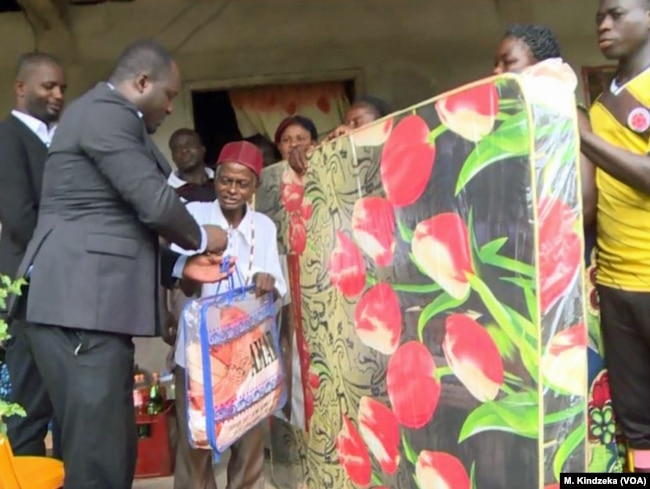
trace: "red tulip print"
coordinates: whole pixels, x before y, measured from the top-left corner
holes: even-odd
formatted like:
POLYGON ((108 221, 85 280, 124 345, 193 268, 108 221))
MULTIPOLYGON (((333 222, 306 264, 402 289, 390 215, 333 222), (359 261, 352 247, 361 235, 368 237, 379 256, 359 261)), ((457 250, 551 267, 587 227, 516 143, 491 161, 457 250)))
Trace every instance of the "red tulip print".
POLYGON ((308 383, 309 387, 313 390, 317 390, 319 388, 320 384, 320 378, 319 374, 310 368, 308 371, 308 383))
POLYGON ((353 144, 360 147, 377 146, 384 144, 391 133, 393 126, 393 119, 391 118, 382 122, 366 125, 352 133, 351 138, 353 144))
POLYGON ((311 368, 311 357, 309 347, 306 340, 304 332, 296 330, 296 343, 300 364, 300 370, 302 377, 302 384, 305 408, 305 420, 307 428, 314 411, 314 398, 312 384, 314 380, 313 374, 311 368))
POLYGON ((487 331, 473 319, 463 314, 452 314, 446 320, 446 331, 442 346, 446 360, 456 376, 477 400, 484 402, 495 399, 504 381, 504 368, 502 358, 494 341, 487 331))
POLYGON ((392 409, 399 423, 408 428, 419 429, 426 425, 432 418, 438 404, 441 388, 439 381, 435 377, 435 365, 433 357, 427 348, 423 344, 416 341, 410 341, 400 346, 390 359, 388 363, 386 378, 388 395, 392 409))
POLYGON ((301 365, 301 372, 306 372, 310 370, 311 360, 311 356, 309 346, 306 339, 304 331, 301 331, 299 335, 297 330, 296 335, 297 349, 299 353, 300 367, 301 365))
POLYGON ((354 320, 357 334, 364 344, 384 354, 389 355, 394 353, 398 347, 402 331, 402 315, 398 297, 390 285, 385 283, 379 283, 367 291, 357 303, 354 320))
POLYGON ((306 425, 308 426, 311 419, 313 415, 315 409, 314 392, 310 389, 306 389, 304 393, 305 420, 306 425))
POLYGON ((385 267, 391 264, 395 247, 395 219, 393 207, 389 201, 380 197, 367 197, 355 201, 352 219, 352 228, 353 236, 360 248, 374 260, 381 267, 385 267))
POLYGON ((306 222, 300 214, 296 213, 291 216, 289 223, 289 246, 291 251, 300 255, 306 250, 307 235, 306 222))
POLYGON ((540 299, 543 313, 548 312, 567 291, 578 271, 582 262, 582 246, 577 228, 578 213, 559 199, 542 198, 538 204, 539 224, 539 249, 540 299))
POLYGON ((436 104, 436 109, 442 123, 453 132, 470 141, 477 142, 487 135, 492 132, 499 109, 499 96, 495 84, 491 82, 473 87, 454 94, 440 100, 436 104))
POLYGON ((543 314, 548 312, 566 292, 580 269, 582 262, 582 246, 577 226, 577 213, 566 204, 558 199, 542 198, 538 204, 539 230, 539 247, 540 301, 543 314))
POLYGON ((603 370, 594 381, 591 388, 591 398, 589 401, 589 408, 596 407, 601 409, 611 402, 611 397, 607 370, 603 370))
POLYGON ((421 488, 434 489, 471 489, 471 482, 469 477, 465 468, 458 458, 445 452, 433 451, 421 451, 418 457, 416 465, 416 477, 421 488))
POLYGON ((369 397, 361 397, 358 416, 360 434, 373 455, 379 463, 382 470, 387 474, 392 475, 397 471, 400 461, 400 429, 394 414, 387 406, 369 397))
POLYGON ((319 388, 320 384, 320 379, 319 375, 310 368, 307 371, 307 387, 304 392, 305 414, 307 422, 310 420, 314 412, 314 392, 319 388))
POLYGON ((348 475, 351 481, 356 485, 364 488, 369 486, 371 482, 372 472, 370 457, 367 449, 360 435, 352 422, 348 417, 343 416, 343 426, 336 439, 336 444, 339 461, 341 465, 348 475))
POLYGON ((424 120, 416 115, 409 115, 400 120, 397 124, 383 147, 380 166, 381 181, 388 200, 396 207, 404 207, 415 203, 423 193, 429 181, 433 169, 436 152, 435 144, 429 141, 430 129, 424 120))
POLYGON ((419 223, 416 227, 411 245, 412 251, 421 269, 451 296, 455 299, 462 299, 468 295, 470 287, 467 275, 473 273, 469 240, 469 232, 466 224, 457 213, 442 213, 419 223))
POLYGON ((308 198, 304 197, 300 210, 300 214, 305 221, 307 221, 311 218, 313 211, 313 205, 312 201, 308 198))
POLYGON ((337 241, 328 265, 329 272, 332 285, 337 288, 342 295, 348 298, 353 298, 358 296, 363 291, 366 281, 366 266, 362 255, 359 249, 349 237, 341 231, 336 231, 337 241))
POLYGON ((289 169, 283 174, 280 188, 281 200, 286 210, 291 213, 292 212, 299 211, 303 202, 304 194, 304 184, 300 175, 289 169))
POLYGON ((583 322, 565 329, 556 334, 551 341, 541 361, 541 368, 546 382, 552 387, 564 393, 582 396, 586 395, 587 385, 587 328, 583 322))

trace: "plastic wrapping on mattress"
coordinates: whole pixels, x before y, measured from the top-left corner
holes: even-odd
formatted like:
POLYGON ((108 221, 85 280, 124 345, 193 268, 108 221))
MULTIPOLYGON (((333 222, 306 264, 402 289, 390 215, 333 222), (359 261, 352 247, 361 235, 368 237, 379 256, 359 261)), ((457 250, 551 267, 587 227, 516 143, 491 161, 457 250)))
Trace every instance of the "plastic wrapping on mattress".
POLYGON ((293 442, 292 477, 300 481, 295 487, 368 487, 413 488, 543 488, 558 483, 559 472, 586 471, 587 337, 584 288, 582 216, 574 74, 558 61, 521 75, 505 75, 481 80, 394 114, 315 149, 305 176, 297 176, 284 162, 265 169, 256 207, 278 224, 281 250, 288 253, 294 325, 301 355, 307 431, 286 428, 293 442))

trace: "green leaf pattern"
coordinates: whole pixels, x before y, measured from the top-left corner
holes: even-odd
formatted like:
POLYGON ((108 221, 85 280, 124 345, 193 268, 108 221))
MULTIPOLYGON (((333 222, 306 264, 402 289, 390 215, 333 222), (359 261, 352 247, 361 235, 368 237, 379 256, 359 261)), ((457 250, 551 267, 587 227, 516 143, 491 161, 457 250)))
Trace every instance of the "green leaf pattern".
MULTIPOLYGON (((543 197, 558 197, 554 182, 576 165, 577 140, 557 128, 567 128, 575 121, 536 112, 528 106, 520 90, 510 97, 502 96, 518 84, 508 77, 495 82, 500 96, 491 132, 478 139, 455 170, 456 179, 452 182, 456 213, 465 225, 467 235, 445 244, 445 234, 432 231, 428 248, 419 246, 422 232, 413 233, 428 202, 412 204, 417 211, 404 207, 395 208, 394 254, 402 261, 390 271, 377 267, 369 256, 364 256, 366 289, 384 282, 398 295, 404 318, 397 349, 409 342, 424 344, 435 361, 435 372, 411 373, 400 380, 406 384, 419 375, 426 377, 421 385, 441 386, 440 398, 430 419, 422 429, 399 425, 400 468, 411 475, 398 478, 381 470, 383 452, 377 448, 380 438, 371 446, 372 486, 426 489, 427 459, 423 454, 435 450, 432 433, 447 428, 434 422, 439 413, 461 402, 466 413, 453 437, 458 444, 454 455, 460 460, 471 489, 481 489, 481 464, 466 457, 470 446, 492 433, 513 437, 525 446, 538 441, 538 456, 545 458, 544 473, 540 474, 539 489, 557 482, 560 470, 583 468, 587 430, 585 422, 586 403, 582 397, 562 392, 546 382, 540 359, 555 335, 585 319, 578 307, 564 307, 562 301, 550 311, 541 312, 540 297, 544 290, 539 258, 524 260, 512 253, 516 236, 478 236, 479 226, 485 224, 485 214, 465 203, 466 194, 487 168, 528 161, 534 186, 525 223, 539 220, 533 205, 543 197), (469 352, 453 340, 447 328, 449 317, 465 314, 487 332, 487 339, 467 338, 473 349, 469 352), (541 147, 554 149, 553 154, 543 155, 535 153, 541 147), (536 164, 544 156, 548 165, 536 164), (474 393, 492 393, 482 398, 474 393), (428 344, 435 335, 436 346, 428 344), (418 480, 415 469, 424 475, 418 480)), ((340 379, 326 400, 328 408, 336 404, 346 416, 354 410, 358 400, 347 391, 358 388, 345 378, 349 371, 339 370, 340 350, 336 356, 329 356, 331 377, 340 379)), ((371 388, 374 396, 395 412, 398 407, 387 381, 375 376, 371 388)), ((446 119, 443 126, 430 124, 425 143, 430 146, 444 140, 436 137, 444 131, 468 138, 454 122, 446 119)), ((374 361, 390 372, 393 353, 385 353, 367 355, 369 363, 374 361)), ((576 205, 577 181, 560 182, 570 205, 576 205)), ((347 197, 346 207, 331 214, 333 219, 343 219, 339 227, 345 227, 354 197, 347 197)), ((418 390, 408 393, 419 410, 429 392, 418 390)), ((354 301, 346 297, 339 306, 352 318, 356 313, 354 301)), ((581 281, 565 292, 576 303, 583 285, 581 281)), ((312 265, 322 258, 313 251, 313 257, 303 256, 300 261, 312 265)), ((320 430, 309 434, 320 442, 327 428, 324 422, 320 430)), ((375 328, 389 312, 380 311, 370 324, 375 328)), ((330 311, 313 308, 308 314, 324 318, 330 311)), ((334 325, 323 318, 318 327, 334 331, 334 325)), ((538 234, 531 225, 532 247, 538 246, 538 234)), ((322 276, 314 290, 323 295, 332 293, 321 289, 322 276)), ((414 108, 407 117, 426 117, 414 108)), ((396 116, 392 124, 393 134, 401 121, 396 116)), ((353 191, 360 195, 362 186, 355 184, 353 191)), ((327 386, 319 388, 319 396, 327 392, 327 386)), ((323 181, 330 171, 321 170, 323 181)), ((330 188, 329 200, 337 193, 330 188)), ((379 189, 376 193, 391 199, 379 189)), ((330 344, 321 349, 329 353, 330 344)), ((537 466, 525 469, 537 472, 537 466)))

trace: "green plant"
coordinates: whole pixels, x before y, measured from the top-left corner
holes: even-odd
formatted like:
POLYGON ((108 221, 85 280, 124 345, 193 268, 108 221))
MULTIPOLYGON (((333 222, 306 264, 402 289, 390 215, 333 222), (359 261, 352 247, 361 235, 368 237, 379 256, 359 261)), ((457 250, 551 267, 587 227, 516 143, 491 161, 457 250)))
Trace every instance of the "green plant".
MULTIPOLYGON (((6 309, 7 298, 11 295, 21 295, 21 288, 24 283, 23 279, 16 281, 12 281, 8 276, 0 276, 0 310, 6 309)), ((15 415, 21 416, 25 416, 25 412, 23 408, 16 404, 12 404, 0 399, 0 440, 6 433, 6 425, 3 420, 7 417, 15 415)), ((8 331, 8 325, 4 318, 0 317, 0 345, 10 338, 8 331)))

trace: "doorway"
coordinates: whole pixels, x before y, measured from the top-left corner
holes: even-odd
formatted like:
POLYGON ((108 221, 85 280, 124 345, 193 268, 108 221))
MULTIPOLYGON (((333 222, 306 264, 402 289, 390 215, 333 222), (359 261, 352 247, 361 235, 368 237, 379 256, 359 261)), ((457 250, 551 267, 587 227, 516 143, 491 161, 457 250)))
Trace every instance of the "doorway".
POLYGON ((229 99, 227 90, 206 90, 204 91, 192 91, 191 93, 194 127, 204 143, 206 150, 206 161, 208 165, 213 166, 222 147, 228 142, 243 139, 238 126, 235 113, 229 99))
MULTIPOLYGON (((315 93, 321 90, 330 94, 333 86, 344 94, 344 103, 349 106, 356 93, 355 80, 351 78, 331 82, 278 84, 215 89, 199 87, 193 90, 190 86, 191 114, 194 125, 206 148, 206 161, 209 166, 213 166, 223 146, 230 141, 246 139, 259 146, 265 154, 265 165, 278 161, 280 157, 272 140, 277 123, 284 117, 297 114, 309 116, 313 114, 302 96, 298 97, 303 103, 286 108, 288 104, 279 103, 279 99, 289 93, 301 94, 306 92, 315 93), (255 111, 259 106, 258 100, 263 91, 264 97, 278 98, 278 108, 264 108, 251 116, 250 111, 255 111), (240 127, 241 118, 246 118, 246 126, 243 132, 240 127), (242 101, 251 100, 250 107, 241 108, 242 101), (239 118, 233 101, 233 97, 240 111, 239 118)), ((342 122, 342 115, 335 116, 331 112, 322 124, 326 126, 336 121, 332 127, 319 127, 319 121, 314 120, 320 132, 326 132, 342 122)))

